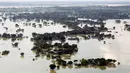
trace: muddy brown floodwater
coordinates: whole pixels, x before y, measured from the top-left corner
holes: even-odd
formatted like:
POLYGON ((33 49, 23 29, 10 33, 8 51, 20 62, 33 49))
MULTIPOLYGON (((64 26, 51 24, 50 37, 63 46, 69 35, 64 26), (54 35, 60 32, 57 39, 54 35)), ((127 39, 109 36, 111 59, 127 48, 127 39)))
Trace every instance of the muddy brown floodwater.
MULTIPOLYGON (((67 66, 66 69, 62 68, 59 69, 61 70, 50 71, 49 66, 51 64, 51 60, 43 56, 42 58, 39 58, 35 61, 31 60, 35 57, 35 55, 31 50, 33 46, 33 42, 30 41, 32 31, 33 32, 43 33, 47 32, 51 33, 52 32, 58 32, 71 30, 68 28, 63 28, 63 25, 57 24, 54 26, 55 25, 43 26, 42 28, 36 27, 36 28, 28 26, 23 26, 23 23, 25 22, 19 22, 20 27, 25 29, 24 35, 29 36, 29 38, 26 38, 21 41, 18 41, 20 50, 17 48, 13 48, 11 42, 12 44, 11 40, 4 40, 0 39, 0 52, 4 51, 5 50, 9 50, 10 52, 10 54, 6 56, 4 56, 0 55, 0 72, 3 73, 129 73, 130 71, 130 32, 124 30, 124 24, 123 22, 126 21, 130 23, 130 20, 121 20, 122 22, 120 23, 115 23, 115 20, 107 20, 106 23, 106 25, 112 32, 116 37, 114 40, 110 39, 105 39, 106 43, 107 44, 103 44, 103 41, 98 41, 97 39, 83 40, 81 37, 77 47, 79 48, 79 49, 77 53, 71 57, 71 60, 85 58, 100 58, 98 57, 110 58, 115 59, 121 63, 121 65, 120 65, 115 68, 107 68, 106 70, 102 70, 95 68, 75 68, 69 69, 67 66), (24 52, 24 57, 21 57, 19 53, 24 52), (113 30, 112 29, 114 25, 116 28, 117 29, 113 30), (117 32, 119 33, 116 33, 117 32)), ((4 26, 0 26, 0 33, 7 32, 11 33, 15 33, 16 30, 15 25, 16 23, 7 20, 4 26), (7 31, 2 27, 8 27, 8 31, 7 31)), ((77 41, 71 41, 67 40, 70 44, 75 43, 77 43, 77 41)))

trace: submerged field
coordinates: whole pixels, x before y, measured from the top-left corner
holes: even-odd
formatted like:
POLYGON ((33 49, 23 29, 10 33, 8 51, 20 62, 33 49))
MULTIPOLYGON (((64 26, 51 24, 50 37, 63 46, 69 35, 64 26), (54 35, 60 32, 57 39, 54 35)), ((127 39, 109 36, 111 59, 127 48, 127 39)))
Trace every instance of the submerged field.
MULTIPOLYGON (((123 72, 128 73, 129 71, 129 60, 130 62, 129 54, 130 56, 129 47, 129 38, 130 36, 128 31, 124 30, 124 25, 126 25, 122 22, 127 21, 129 22, 130 20, 121 20, 121 23, 115 23, 115 20, 107 20, 106 23, 107 28, 112 31, 112 34, 114 34, 116 38, 114 40, 110 39, 104 39, 106 42, 106 44, 103 44, 103 41, 100 41, 96 39, 92 39, 84 40, 84 39, 80 37, 80 38, 79 42, 78 42, 74 40, 69 40, 65 41, 71 43, 69 44, 73 44, 73 43, 78 45, 78 52, 70 57, 70 58, 67 56, 63 57, 67 59, 65 60, 72 60, 86 58, 108 58, 115 59, 121 63, 122 64, 114 68, 107 68, 103 71, 100 70, 102 69, 97 69, 97 67, 93 68, 90 67, 86 68, 78 68, 72 67, 70 70, 68 67, 64 68, 60 68, 60 69, 55 71, 58 73, 76 72, 74 73, 88 72, 95 73, 95 71, 98 73, 105 73, 103 72, 110 73, 121 73, 123 72), (111 29, 113 28, 114 25, 116 28, 115 30, 111 29), (116 33, 117 32, 119 33, 116 33)), ((42 57, 38 57, 34 62, 33 59, 34 57, 35 59, 35 52, 34 54, 31 50, 33 46, 33 42, 30 41, 31 36, 32 37, 31 33, 33 32, 42 33, 48 32, 50 33, 55 32, 59 32, 73 30, 66 27, 67 28, 63 28, 63 25, 57 24, 53 25, 49 24, 47 26, 43 26, 42 28, 37 27, 35 28, 31 26, 27 26, 23 23, 27 23, 25 22, 13 22, 6 20, 8 21, 5 21, 3 26, 2 25, 0 26, 1 34, 4 32, 9 33, 15 33, 16 29, 15 24, 19 24, 19 27, 24 29, 24 33, 23 34, 29 37, 17 41, 19 44, 18 48, 16 48, 12 47, 12 43, 11 39, 7 39, 5 40, 1 38, 0 41, 0 51, 9 50, 10 52, 7 56, 3 56, 1 55, 0 63, 1 67, 1 72, 6 73, 17 73, 17 72, 21 73, 25 72, 26 73, 44 73, 42 72, 46 73, 50 72, 49 66, 51 63, 52 59, 50 59, 43 55, 42 57), (25 53, 24 57, 21 57, 20 53, 23 52, 25 53), (8 30, 5 30, 3 27, 8 27, 8 30)), ((58 41, 52 41, 55 42, 60 42, 58 41)), ((38 22, 37 24, 39 24, 38 22)))
POLYGON ((130 15, 129 6, 86 6, 76 7, 48 7, 20 7, 22 8, 13 7, 15 8, 9 7, 6 8, 1 6, 0 11, 0 65, 1 73, 66 73, 70 72, 77 73, 129 73, 130 71, 130 63, 129 65, 130 60, 129 55, 130 57, 130 49, 129 51, 130 45, 129 40, 130 34, 129 35, 130 25, 130 15), (50 64, 56 65, 57 67, 51 70, 50 64))

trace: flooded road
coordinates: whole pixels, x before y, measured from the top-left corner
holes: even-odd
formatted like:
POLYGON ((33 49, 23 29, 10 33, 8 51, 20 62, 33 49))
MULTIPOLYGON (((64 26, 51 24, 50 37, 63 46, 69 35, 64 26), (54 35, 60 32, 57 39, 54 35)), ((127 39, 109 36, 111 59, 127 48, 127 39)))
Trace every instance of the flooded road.
MULTIPOLYGON (((30 41, 31 36, 32 32, 43 33, 48 32, 50 33, 55 32, 59 32, 71 30, 68 28, 63 28, 63 25, 58 24, 54 25, 44 26, 41 28, 37 27, 35 28, 30 26, 26 26, 22 23, 24 22, 19 22, 20 28, 22 28, 25 30, 24 35, 29 37, 30 38, 26 38, 20 41, 18 41, 20 50, 18 48, 14 48, 12 47, 12 43, 10 39, 9 40, 5 40, 1 39, 0 42, 0 51, 9 50, 10 52, 11 53, 7 56, 0 56, 0 67, 1 73, 72 73, 70 72, 75 73, 129 73, 130 71, 130 42, 129 36, 130 38, 130 32, 124 30, 124 25, 126 25, 122 22, 126 21, 128 21, 130 24, 130 20, 121 20, 123 21, 120 23, 115 23, 115 20, 107 20, 106 22, 106 26, 110 29, 115 36, 115 38, 114 40, 110 39, 105 39, 106 43, 107 44, 103 44, 103 41, 100 41, 96 39, 85 40, 81 39, 80 40, 78 44, 78 48, 79 48, 78 52, 74 55, 72 55, 71 60, 85 58, 100 58, 98 57, 110 58, 115 59, 121 63, 121 65, 120 65, 115 68, 106 68, 106 70, 102 70, 98 68, 74 68, 76 67, 71 68, 71 69, 67 67, 65 68, 60 68, 60 70, 50 71, 49 66, 51 64, 51 60, 47 58, 44 56, 41 58, 39 58, 35 61, 31 60, 35 57, 35 55, 31 50, 33 46, 33 42, 30 41), (25 53, 25 56, 23 57, 20 56, 21 51, 25 53), (115 26, 117 28, 114 30, 111 29, 115 26)), ((7 19, 4 26, 0 26, 0 33, 6 32, 11 33, 17 33, 15 32, 16 30, 15 25, 16 23, 11 22, 8 20, 7 19), (8 31, 7 31, 2 27, 8 27, 8 31)), ((70 43, 78 43, 75 41, 67 41, 70 43)))

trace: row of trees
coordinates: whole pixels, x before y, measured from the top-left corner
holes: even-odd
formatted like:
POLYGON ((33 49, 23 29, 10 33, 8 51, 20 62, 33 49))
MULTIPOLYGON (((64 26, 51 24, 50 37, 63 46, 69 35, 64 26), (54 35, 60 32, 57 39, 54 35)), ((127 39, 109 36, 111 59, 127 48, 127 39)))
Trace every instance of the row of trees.
POLYGON ((79 67, 79 68, 83 67, 87 67, 87 68, 91 67, 92 69, 92 67, 96 68, 94 67, 101 69, 101 70, 105 70, 107 66, 108 67, 113 67, 111 68, 115 67, 114 68, 116 67, 115 62, 116 64, 116 60, 115 59, 111 59, 99 58, 91 59, 87 59, 83 58, 79 60, 70 61, 66 61, 60 58, 61 59, 56 59, 55 63, 54 61, 55 64, 50 64, 49 68, 50 66, 50 69, 54 70, 55 68, 59 69, 61 65, 62 66, 66 67, 67 66, 72 68, 73 64, 75 67, 79 67))

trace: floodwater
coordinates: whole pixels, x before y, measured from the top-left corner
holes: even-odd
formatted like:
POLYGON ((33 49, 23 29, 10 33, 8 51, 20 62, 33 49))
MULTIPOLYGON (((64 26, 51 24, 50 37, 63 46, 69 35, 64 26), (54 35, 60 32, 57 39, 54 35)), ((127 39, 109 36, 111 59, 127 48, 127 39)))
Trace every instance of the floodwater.
MULTIPOLYGON (((107 20, 106 23, 107 23, 106 25, 112 32, 116 36, 114 40, 110 39, 105 39, 106 43, 107 44, 103 44, 103 41, 98 41, 97 39, 83 40, 81 37, 80 40, 78 43, 78 49, 79 48, 78 52, 74 55, 71 56, 71 60, 85 58, 101 58, 99 57, 110 58, 115 59, 121 63, 121 65, 119 65, 115 68, 106 68, 106 70, 102 70, 98 68, 74 68, 76 67, 71 68, 71 69, 67 67, 65 68, 60 68, 60 70, 50 71, 49 66, 51 64, 51 60, 43 56, 41 59, 41 57, 34 61, 31 59, 35 58, 35 54, 31 51, 31 49, 33 46, 33 42, 30 41, 31 35, 32 32, 36 32, 41 33, 50 32, 48 33, 66 31, 70 30, 69 28, 65 28, 61 27, 64 26, 59 24, 54 25, 44 26, 42 28, 36 27, 36 28, 29 26, 25 26, 23 23, 25 22, 19 22, 20 28, 24 28, 25 30, 24 34, 25 36, 29 36, 29 38, 26 38, 20 41, 18 41, 20 50, 17 48, 13 48, 12 45, 11 40, 6 40, 0 39, 0 51, 9 50, 10 52, 10 54, 6 56, 1 56, 0 54, 0 72, 3 73, 129 73, 130 71, 130 38, 129 40, 130 35, 128 31, 124 30, 124 26, 123 21, 127 21, 130 22, 130 20, 122 20, 122 23, 115 23, 115 20, 107 20), (25 53, 25 56, 23 57, 20 56, 21 51, 25 53), (112 30, 113 26, 117 27, 116 28, 116 30, 112 30), (115 32, 117 31, 118 33, 115 32)), ((11 33, 15 33, 16 30, 15 25, 17 23, 15 23, 8 20, 4 23, 6 24, 3 26, 0 25, 0 33, 6 32, 11 33), (7 31, 2 27, 8 27, 8 31, 7 31)), ((76 41, 70 41, 66 40, 70 43, 77 43, 76 41)))

